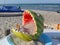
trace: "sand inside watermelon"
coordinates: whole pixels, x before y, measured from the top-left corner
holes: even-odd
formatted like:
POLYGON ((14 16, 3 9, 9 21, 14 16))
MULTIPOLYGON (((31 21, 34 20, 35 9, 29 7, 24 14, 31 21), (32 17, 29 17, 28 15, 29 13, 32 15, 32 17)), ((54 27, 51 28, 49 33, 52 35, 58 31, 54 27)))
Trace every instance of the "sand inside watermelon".
POLYGON ((36 26, 34 21, 33 18, 29 12, 25 11, 23 14, 23 22, 24 32, 25 32, 29 34, 34 35, 36 32, 36 26))

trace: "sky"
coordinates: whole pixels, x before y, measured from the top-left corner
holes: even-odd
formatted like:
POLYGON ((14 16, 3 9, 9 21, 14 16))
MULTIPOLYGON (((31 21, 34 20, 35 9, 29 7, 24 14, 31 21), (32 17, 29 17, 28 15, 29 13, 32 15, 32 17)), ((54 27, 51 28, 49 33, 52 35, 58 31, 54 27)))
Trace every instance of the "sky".
POLYGON ((60 3, 60 0, 21 0, 21 3, 60 3))
POLYGON ((37 3, 60 3, 60 0, 0 0, 0 4, 26 4, 37 3))

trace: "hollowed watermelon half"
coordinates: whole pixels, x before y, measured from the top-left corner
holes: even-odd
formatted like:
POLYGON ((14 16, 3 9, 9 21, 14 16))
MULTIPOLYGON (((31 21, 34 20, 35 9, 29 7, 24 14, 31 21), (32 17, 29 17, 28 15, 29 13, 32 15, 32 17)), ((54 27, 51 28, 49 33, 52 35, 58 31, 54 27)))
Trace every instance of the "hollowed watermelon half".
POLYGON ((13 29, 13 33, 18 37, 26 41, 37 40, 40 35, 42 34, 44 27, 44 18, 40 15, 39 15, 34 12, 30 10, 25 10, 23 13, 22 19, 23 31, 21 32, 22 31, 18 32, 13 29))

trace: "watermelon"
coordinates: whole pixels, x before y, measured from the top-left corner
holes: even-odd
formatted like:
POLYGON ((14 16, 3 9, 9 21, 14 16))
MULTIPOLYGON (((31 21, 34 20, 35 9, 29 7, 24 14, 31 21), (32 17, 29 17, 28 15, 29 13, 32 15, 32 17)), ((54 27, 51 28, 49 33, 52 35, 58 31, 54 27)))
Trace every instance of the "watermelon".
POLYGON ((15 30, 17 29, 12 29, 12 30, 15 35, 21 39, 26 41, 37 40, 42 33, 44 28, 44 18, 40 15, 39 15, 36 13, 30 10, 25 10, 22 15, 22 30, 21 28, 19 32, 17 31, 15 30))

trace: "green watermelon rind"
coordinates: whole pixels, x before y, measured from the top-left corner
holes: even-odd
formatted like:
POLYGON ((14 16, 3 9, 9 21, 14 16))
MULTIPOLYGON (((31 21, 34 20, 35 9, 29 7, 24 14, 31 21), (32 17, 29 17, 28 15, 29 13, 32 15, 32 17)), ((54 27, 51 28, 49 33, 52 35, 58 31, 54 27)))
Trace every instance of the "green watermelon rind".
POLYGON ((38 39, 38 38, 42 33, 44 29, 44 19, 40 14, 38 17, 37 13, 34 12, 30 10, 27 10, 30 12, 34 19, 36 23, 37 29, 37 33, 32 37, 34 40, 38 39))

